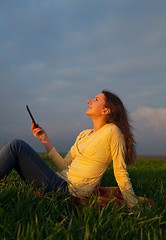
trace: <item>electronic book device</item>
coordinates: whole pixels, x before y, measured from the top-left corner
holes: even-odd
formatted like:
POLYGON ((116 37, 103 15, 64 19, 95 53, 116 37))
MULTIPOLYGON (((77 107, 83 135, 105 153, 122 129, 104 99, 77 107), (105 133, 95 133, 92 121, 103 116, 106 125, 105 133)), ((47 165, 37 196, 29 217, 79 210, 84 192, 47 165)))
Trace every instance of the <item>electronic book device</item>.
POLYGON ((38 126, 38 125, 35 120, 27 104, 26 106, 27 110, 34 124, 35 128, 39 127, 38 126))

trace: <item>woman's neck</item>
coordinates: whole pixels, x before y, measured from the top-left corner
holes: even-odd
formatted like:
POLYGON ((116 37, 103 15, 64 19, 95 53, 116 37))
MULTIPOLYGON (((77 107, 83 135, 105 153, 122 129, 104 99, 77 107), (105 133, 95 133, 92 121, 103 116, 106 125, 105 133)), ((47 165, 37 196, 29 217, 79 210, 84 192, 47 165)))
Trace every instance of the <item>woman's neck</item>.
POLYGON ((97 131, 101 128, 106 124, 106 122, 104 119, 103 121, 93 120, 93 126, 94 126, 93 130, 94 128, 93 133, 97 131))

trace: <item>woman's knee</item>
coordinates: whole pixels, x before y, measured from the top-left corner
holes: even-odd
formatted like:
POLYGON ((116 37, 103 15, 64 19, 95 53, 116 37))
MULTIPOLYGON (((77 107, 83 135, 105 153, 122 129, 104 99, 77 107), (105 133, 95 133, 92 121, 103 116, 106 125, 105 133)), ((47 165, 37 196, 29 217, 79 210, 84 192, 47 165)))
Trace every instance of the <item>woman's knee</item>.
POLYGON ((22 140, 20 139, 15 139, 10 141, 9 141, 6 146, 8 146, 10 150, 18 152, 16 151, 19 151, 21 149, 25 148, 28 144, 22 140))
POLYGON ((12 146, 19 146, 24 145, 27 143, 20 139, 14 139, 12 140, 8 143, 12 146))

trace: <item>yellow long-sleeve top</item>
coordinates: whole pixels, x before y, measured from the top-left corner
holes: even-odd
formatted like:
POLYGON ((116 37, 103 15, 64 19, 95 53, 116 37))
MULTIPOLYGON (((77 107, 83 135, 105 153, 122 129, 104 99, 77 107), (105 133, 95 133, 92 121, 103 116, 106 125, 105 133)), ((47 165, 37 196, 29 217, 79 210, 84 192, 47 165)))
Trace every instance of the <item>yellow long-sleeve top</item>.
POLYGON ((124 198, 127 202, 127 205, 131 208, 137 203, 127 170, 125 162, 125 141, 120 129, 114 124, 110 123, 105 125, 93 134, 89 134, 92 132, 92 129, 88 129, 81 132, 77 138, 75 144, 71 148, 67 155, 63 159, 59 154, 54 147, 48 154, 48 156, 53 162, 56 166, 58 170, 57 174, 62 178, 68 182, 68 187, 71 194, 78 197, 83 198, 91 195, 100 184, 101 179, 103 175, 111 161, 113 161, 113 167, 115 178, 124 198))

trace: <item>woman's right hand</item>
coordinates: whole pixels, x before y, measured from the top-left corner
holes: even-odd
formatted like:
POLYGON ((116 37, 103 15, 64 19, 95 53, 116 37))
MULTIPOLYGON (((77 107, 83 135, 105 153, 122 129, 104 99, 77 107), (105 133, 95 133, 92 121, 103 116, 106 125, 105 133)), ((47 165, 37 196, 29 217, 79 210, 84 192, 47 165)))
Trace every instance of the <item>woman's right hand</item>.
POLYGON ((31 129, 33 133, 33 134, 36 138, 44 143, 46 143, 48 141, 48 137, 46 132, 38 125, 37 129, 34 125, 33 121, 31 122, 32 126, 31 124, 31 129))

